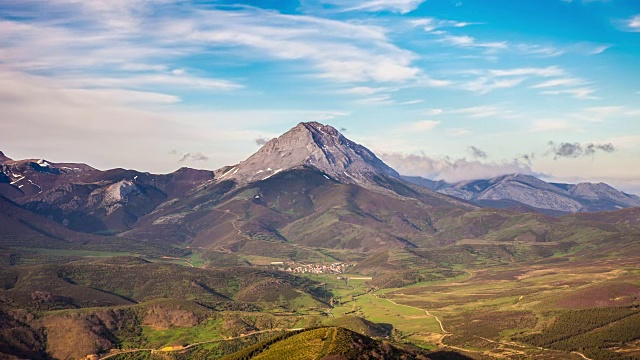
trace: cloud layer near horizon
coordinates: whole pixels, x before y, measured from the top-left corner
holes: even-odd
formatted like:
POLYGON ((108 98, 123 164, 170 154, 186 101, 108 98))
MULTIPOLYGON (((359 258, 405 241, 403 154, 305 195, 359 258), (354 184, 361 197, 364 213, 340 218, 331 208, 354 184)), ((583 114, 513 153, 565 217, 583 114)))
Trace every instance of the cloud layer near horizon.
POLYGON ((379 157, 397 171, 403 175, 412 176, 421 176, 429 179, 442 180, 446 182, 453 183, 469 180, 486 179, 497 177, 502 175, 515 173, 531 175, 538 175, 528 165, 516 160, 509 162, 482 162, 476 160, 442 158, 433 158, 423 154, 419 155, 414 154, 382 153, 379 157))

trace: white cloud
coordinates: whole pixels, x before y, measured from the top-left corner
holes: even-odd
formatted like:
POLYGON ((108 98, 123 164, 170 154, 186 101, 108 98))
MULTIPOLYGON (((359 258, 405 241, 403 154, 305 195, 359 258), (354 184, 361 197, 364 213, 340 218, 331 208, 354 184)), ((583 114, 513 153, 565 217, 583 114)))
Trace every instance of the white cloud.
POLYGON ((382 87, 376 87, 360 86, 358 87, 354 87, 342 90, 340 92, 345 94, 362 95, 367 96, 383 92, 387 92, 395 90, 393 89, 382 87))
POLYGON ((491 105, 480 105, 471 107, 449 110, 444 113, 449 114, 459 114, 469 118, 490 118, 488 117, 508 119, 519 117, 513 110, 506 109, 501 106, 491 105))
POLYGON ((505 49, 508 47, 508 43, 506 41, 500 42, 479 42, 473 37, 465 35, 459 35, 461 36, 453 35, 444 35, 440 41, 448 44, 452 46, 463 47, 487 48, 490 49, 505 49))
POLYGON ((498 77, 519 76, 530 76, 547 77, 564 76, 565 72, 562 68, 555 66, 548 66, 550 67, 540 68, 531 67, 523 68, 518 68, 502 70, 490 70, 489 72, 490 74, 498 77))
POLYGON ((444 110, 437 108, 432 108, 434 109, 430 109, 424 112, 428 116, 434 116, 442 114, 444 111, 444 110))
POLYGON ((414 99, 416 100, 412 100, 401 102, 400 101, 399 105, 412 105, 422 103, 426 100, 420 99, 414 99))
POLYGON ((563 55, 566 51, 550 45, 528 44, 517 44, 513 47, 519 52, 526 55, 532 55, 542 57, 554 57, 558 56, 563 55))
POLYGON ((602 53, 606 51, 607 49, 611 48, 611 45, 599 45, 601 46, 597 46, 591 49, 590 52, 593 55, 597 55, 602 53))
POLYGON ((472 118, 481 118, 492 117, 500 115, 504 112, 502 108, 495 106, 483 105, 479 106, 457 109, 448 112, 454 114, 462 114, 472 118))
POLYGON ((505 69, 475 70, 467 71, 466 74, 478 75, 475 79, 460 84, 460 87, 465 90, 475 92, 479 94, 485 94, 497 89, 506 89, 515 87, 528 80, 534 77, 540 77, 545 78, 562 76, 566 75, 565 70, 557 66, 549 66, 547 67, 529 67, 505 69))
POLYGON ((243 85, 230 81, 191 76, 183 72, 173 73, 169 74, 157 73, 145 75, 136 75, 125 77, 70 77, 64 76, 58 77, 59 81, 69 86, 78 87, 114 87, 131 88, 163 86, 191 88, 215 90, 231 90, 243 88, 243 85))
POLYGON ((515 160, 502 162, 489 162, 471 161, 464 159, 460 159, 454 160, 447 157, 436 158, 421 154, 381 153, 380 158, 403 175, 420 176, 431 179, 443 180, 452 183, 469 180, 486 179, 508 174, 518 173, 525 174, 534 174, 530 167, 515 160))
POLYGON ((516 174, 536 175, 529 166, 516 161, 496 163, 486 163, 478 161, 470 161, 462 159, 453 162, 451 166, 444 169, 441 173, 437 175, 436 179, 452 183, 471 180, 483 179, 487 179, 509 174, 516 174))
POLYGON ((639 32, 640 30, 640 14, 638 14, 629 19, 626 24, 629 31, 639 32))
POLYGON ((418 87, 434 87, 432 88, 447 87, 453 85, 454 83, 453 81, 440 79, 434 79, 430 77, 426 76, 422 76, 417 78, 413 86, 418 87))
POLYGON ((437 29, 451 27, 460 28, 472 25, 477 25, 482 23, 474 23, 451 20, 437 19, 438 18, 429 17, 427 18, 422 18, 410 20, 409 23, 414 27, 421 27, 424 31, 428 32, 432 32, 437 29))
POLYGON ((584 100, 598 100, 599 98, 593 95, 597 91, 592 88, 580 87, 582 88, 575 88, 560 90, 554 90, 544 91, 540 94, 549 95, 569 95, 577 99, 584 100))
POLYGON ((630 135, 618 137, 611 138, 605 141, 611 143, 618 149, 631 149, 640 147, 640 134, 636 135, 630 135))
MULTIPOLYGON (((302 15, 289 15, 247 7, 231 10, 206 9, 195 6, 182 7, 174 13, 166 10, 147 17, 145 11, 137 11, 138 7, 109 5, 104 12, 84 11, 85 7, 67 7, 63 6, 84 2, 68 1, 64 3, 33 3, 43 11, 59 14, 85 24, 92 24, 89 29, 79 26, 67 26, 68 19, 44 20, 27 23, 15 21, 0 21, 1 45, 0 61, 23 71, 60 70, 71 69, 75 72, 82 70, 87 74, 112 72, 126 69, 137 72, 154 70, 162 72, 158 76, 167 76, 166 64, 196 53, 209 53, 214 61, 216 52, 229 51, 240 59, 250 60, 254 58, 302 62, 308 65, 308 72, 322 78, 344 82, 400 82, 417 78, 422 72, 412 64, 416 55, 393 44, 387 37, 385 28, 302 15), (123 29, 115 30, 109 26, 109 19, 117 19, 122 11, 131 11, 133 21, 123 29)), ((205 79, 197 80, 192 74, 190 79, 173 77, 171 81, 183 79, 183 83, 221 88, 234 81, 205 79)), ((172 76, 184 76, 189 75, 177 73, 172 76)))
POLYGON ((412 123, 408 126, 408 130, 410 131, 421 132, 428 131, 432 130, 441 123, 440 121, 426 120, 422 120, 424 121, 420 121, 412 123))
POLYGON ((603 122, 631 118, 640 116, 640 109, 623 106, 599 106, 597 107, 588 107, 584 108, 580 111, 570 114, 571 117, 581 121, 596 122, 603 122))
POLYGON ((564 120, 554 119, 541 119, 543 120, 538 120, 533 123, 528 132, 539 132, 556 131, 569 129, 571 127, 570 123, 564 120))
POLYGON ((497 79, 488 77, 479 77, 479 78, 462 84, 461 88, 468 91, 475 92, 481 94, 485 94, 497 89, 501 89, 512 88, 522 83, 526 78, 497 79))
POLYGON ((467 135, 471 134, 471 132, 469 129, 463 128, 451 128, 446 131, 453 136, 457 136, 455 137, 467 135))
POLYGON ((13 101, 18 103, 25 102, 29 103, 48 100, 55 100, 70 106, 87 107, 135 105, 158 105, 179 103, 181 99, 177 96, 150 91, 141 91, 107 87, 103 88, 87 89, 80 87, 60 87, 58 82, 39 76, 32 76, 4 70, 0 72, 0 103, 9 103, 13 101))
POLYGON ((337 111, 327 111, 329 112, 321 111, 315 111, 313 112, 305 113, 301 114, 301 120, 306 121, 324 121, 333 119, 338 117, 342 117, 351 115, 351 112, 337 111))
POLYGON ((548 58, 558 56, 569 53, 573 53, 583 55, 597 55, 603 53, 613 45, 609 44, 601 44, 585 42, 578 42, 578 43, 567 45, 561 47, 545 44, 516 44, 511 47, 522 54, 548 58))
POLYGON ((364 98, 357 101, 358 103, 368 105, 385 105, 394 104, 395 102, 392 98, 390 94, 376 94, 376 95, 364 98))
POLYGON ((367 11, 372 12, 383 11, 387 11, 405 14, 414 10, 426 0, 321 0, 321 2, 328 3, 341 7, 345 11, 367 11))
POLYGON ((532 86, 530 88, 545 88, 563 86, 569 86, 582 85, 587 83, 583 80, 578 78, 559 78, 545 81, 532 86))
POLYGON ((420 73, 420 69, 411 65, 416 56, 411 52, 395 46, 387 37, 384 29, 376 26, 354 24, 345 22, 300 15, 285 15, 274 12, 254 9, 249 9, 242 11, 227 11, 213 10, 201 11, 199 16, 189 18, 177 23, 173 21, 165 23, 165 36, 204 46, 233 46, 276 59, 309 62, 316 71, 319 77, 344 82, 362 82, 366 81, 387 82, 401 82, 416 78, 420 73))

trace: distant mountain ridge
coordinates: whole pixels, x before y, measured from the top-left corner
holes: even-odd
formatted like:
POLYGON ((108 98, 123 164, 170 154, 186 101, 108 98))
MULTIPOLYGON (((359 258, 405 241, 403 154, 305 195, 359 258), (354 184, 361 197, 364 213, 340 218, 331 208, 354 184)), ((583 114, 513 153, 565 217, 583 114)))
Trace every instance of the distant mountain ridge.
POLYGON ((214 179, 213 171, 198 170, 183 168, 167 175, 157 175, 130 170, 116 169, 102 171, 82 163, 56 163, 41 159, 12 160, 0 153, 0 195, 5 197, 36 213, 46 216, 75 230, 85 232, 117 232, 125 230, 133 226, 139 217, 146 215, 167 199, 183 195, 194 188, 214 179))
POLYGON ((417 177, 403 177, 405 180, 438 192, 486 206, 495 207, 504 207, 515 204, 521 204, 531 208, 543 211, 555 211, 563 213, 610 211, 640 206, 640 197, 622 192, 604 183, 586 183, 573 184, 549 183, 529 175, 511 174, 484 180, 473 180, 450 184, 443 181, 435 181, 417 177))

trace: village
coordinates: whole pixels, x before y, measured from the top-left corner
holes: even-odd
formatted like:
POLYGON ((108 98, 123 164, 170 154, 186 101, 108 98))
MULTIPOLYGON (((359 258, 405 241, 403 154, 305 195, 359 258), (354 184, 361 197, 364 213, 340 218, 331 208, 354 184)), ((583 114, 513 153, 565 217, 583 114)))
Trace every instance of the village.
POLYGON ((271 262, 271 265, 276 265, 281 270, 292 273, 298 273, 321 274, 340 274, 345 273, 347 268, 352 265, 349 264, 338 262, 333 263, 328 265, 314 264, 301 264, 293 263, 275 262, 271 262))

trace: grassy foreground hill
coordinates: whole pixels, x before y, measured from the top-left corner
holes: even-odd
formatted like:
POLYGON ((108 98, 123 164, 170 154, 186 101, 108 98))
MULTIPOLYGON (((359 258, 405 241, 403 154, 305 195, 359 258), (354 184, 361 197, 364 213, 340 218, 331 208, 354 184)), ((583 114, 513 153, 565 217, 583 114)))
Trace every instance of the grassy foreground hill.
POLYGON ((284 334, 278 337, 264 341, 241 351, 223 358, 225 360, 247 360, 251 359, 272 360, 286 359, 295 360, 317 359, 331 360, 366 359, 429 359, 419 351, 413 350, 400 349, 384 341, 377 341, 353 331, 338 327, 325 327, 321 328, 308 330, 293 334, 284 334))

